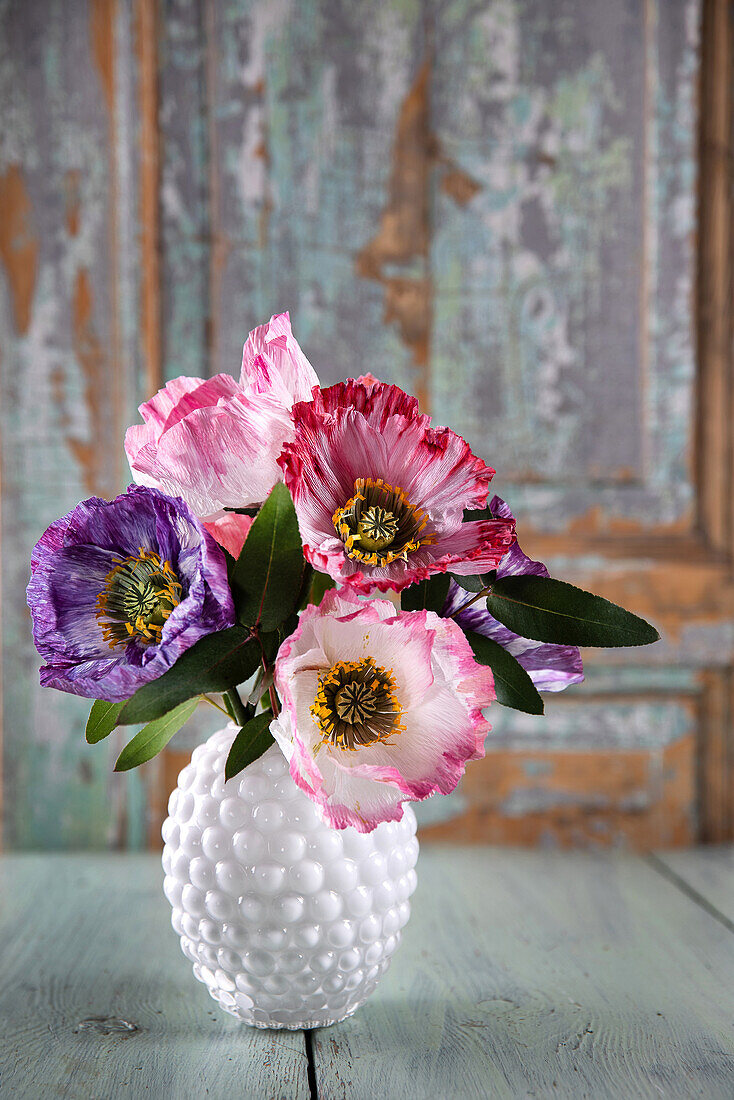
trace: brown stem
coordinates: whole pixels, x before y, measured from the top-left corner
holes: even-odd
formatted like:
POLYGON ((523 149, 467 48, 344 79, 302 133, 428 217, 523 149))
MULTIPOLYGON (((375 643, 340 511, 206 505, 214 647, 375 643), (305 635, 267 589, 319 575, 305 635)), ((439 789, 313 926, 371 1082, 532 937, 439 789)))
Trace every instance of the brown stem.
MULTIPOLYGON (((280 712, 277 695, 274 685, 272 683, 268 689, 273 716, 277 718, 280 712)), ((268 664, 260 636, 258 631, 255 636, 256 636, 261 650, 262 665, 265 675, 269 670, 268 664)))
POLYGON ((487 586, 477 593, 463 605, 456 610, 450 617, 454 618, 473 604, 479 600, 489 595, 492 590, 491 586, 487 586))
POLYGON ((269 693, 272 711, 275 718, 277 718, 280 712, 280 709, 277 697, 277 693, 273 684, 271 684, 269 688, 269 693))

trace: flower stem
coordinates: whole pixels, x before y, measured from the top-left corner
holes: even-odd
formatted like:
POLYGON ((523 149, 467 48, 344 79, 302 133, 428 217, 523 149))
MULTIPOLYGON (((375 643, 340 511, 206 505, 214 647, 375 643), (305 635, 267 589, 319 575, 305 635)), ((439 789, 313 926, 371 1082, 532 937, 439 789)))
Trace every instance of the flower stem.
POLYGON ((240 697, 236 687, 235 686, 223 693, 233 713, 235 720, 240 726, 244 726, 249 720, 247 711, 240 697))
POLYGON ((280 712, 280 709, 276 691, 274 685, 272 684, 268 688, 270 699, 272 712, 274 717, 277 718, 280 712))
MULTIPOLYGON (((269 684, 268 690, 273 717, 277 718, 280 712, 277 694, 273 682, 269 684)), ((272 670, 266 657, 261 637, 258 631, 256 635, 261 652, 262 664, 263 671, 265 678, 272 670)))
POLYGON ((489 595, 492 590, 491 586, 487 586, 473 596, 463 605, 456 610, 450 617, 454 618, 473 604, 479 600, 489 595))

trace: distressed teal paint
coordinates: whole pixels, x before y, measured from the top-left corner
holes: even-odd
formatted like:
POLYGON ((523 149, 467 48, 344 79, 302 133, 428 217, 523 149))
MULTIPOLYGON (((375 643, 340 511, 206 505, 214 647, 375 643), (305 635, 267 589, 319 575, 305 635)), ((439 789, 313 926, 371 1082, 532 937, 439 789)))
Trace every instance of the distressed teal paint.
POLYGON ((395 127, 403 98, 408 94, 425 52, 421 8, 419 4, 371 2, 339 8, 338 26, 332 22, 330 4, 312 0, 300 4, 261 2, 218 5, 213 48, 216 54, 215 118, 222 151, 217 173, 220 202, 219 232, 227 244, 219 301, 213 303, 217 356, 212 370, 237 370, 246 332, 276 311, 289 308, 297 337, 326 383, 370 370, 409 389, 415 388, 416 373, 412 357, 393 326, 385 325, 383 288, 356 275, 355 257, 375 232, 386 197, 395 127))
POLYGON ((468 806, 459 786, 454 792, 444 796, 435 796, 413 805, 415 811, 419 829, 427 828, 445 823, 458 818, 467 811, 468 806))
POLYGON ((358 278, 353 267, 356 253, 374 231, 385 196, 396 117, 424 53, 420 4, 370 2, 342 11, 336 36, 325 3, 260 2, 219 4, 206 7, 166 2, 162 42, 166 64, 162 81, 163 183, 165 297, 165 375, 237 372, 247 331, 281 309, 290 309, 297 336, 327 382, 371 369, 410 388, 416 380, 410 354, 393 328, 384 325, 382 288, 358 278), (359 54, 369 61, 350 102, 340 102, 337 89, 360 79, 354 61, 359 54), (378 70, 391 95, 371 78, 378 70), (216 141, 217 162, 206 163, 216 141), (370 93, 374 102, 365 102, 358 92, 370 93))
MULTIPOLYGON (((608 666, 609 650, 603 654, 604 665, 595 663, 593 655, 586 651, 585 681, 574 687, 573 696, 626 694, 633 695, 657 695, 684 696, 697 694, 701 689, 700 674, 695 668, 675 666, 608 666)), ((552 697, 549 701, 549 706, 559 705, 552 697)), ((629 652, 625 658, 629 662, 629 652)))
MULTIPOLYGON (((430 57, 430 121, 424 184, 431 196, 431 252, 383 265, 383 277, 431 280, 430 397, 436 419, 460 430, 498 470, 496 486, 537 529, 560 529, 596 505, 609 517, 654 524, 678 521, 689 511, 693 362, 690 327, 695 193, 695 98, 700 0, 611 5, 600 0, 497 0, 490 4, 368 0, 351 6, 328 0, 159 0, 163 375, 238 372, 245 333, 279 309, 290 308, 297 336, 326 383, 369 370, 412 391, 425 379, 395 322, 386 320, 385 286, 357 275, 356 256, 377 234, 389 195, 398 120, 423 63, 430 57), (465 201, 450 191, 452 171, 479 186, 465 201)), ((89 493, 71 445, 103 439, 96 475, 103 493, 123 486, 122 430, 146 394, 140 362, 137 85, 131 0, 118 0, 115 7, 114 146, 90 36, 90 3, 0 1, 1 171, 20 163, 28 187, 40 252, 30 328, 15 333, 6 274, 1 269, 4 687, 6 844, 23 847, 146 844, 145 790, 141 776, 113 777, 110 769, 119 744, 84 745, 85 702, 39 688, 24 596, 30 548, 45 526, 89 493), (94 412, 71 328, 73 287, 81 269, 89 271, 95 331, 104 357, 101 407, 94 412), (79 172, 79 232, 66 229, 66 177, 79 172)), ((620 653, 594 668, 574 700, 550 699, 545 726, 492 707, 493 743, 513 747, 664 746, 691 732, 686 701, 591 702, 593 691, 690 695, 698 690, 698 668, 726 665, 734 652, 731 624, 692 624, 646 653, 644 671, 620 653)), ((550 564, 578 581, 600 564, 590 560, 550 564)), ((210 726, 202 713, 179 743, 191 746, 210 726)), ((455 799, 425 812, 451 815, 462 804, 455 799)))
POLYGON ((211 236, 209 163, 210 141, 207 119, 206 50, 204 26, 204 4, 181 0, 164 0, 160 3, 159 64, 159 127, 161 139, 161 179, 160 184, 163 375, 166 380, 179 375, 206 376, 208 372, 208 345, 211 308, 210 293, 211 236))
POLYGON ((665 699, 640 700, 635 702, 619 701, 610 696, 601 700, 590 700, 570 695, 564 698, 545 695, 546 713, 541 717, 526 715, 498 706, 490 707, 486 713, 493 727, 486 741, 486 752, 502 750, 527 750, 591 752, 598 750, 657 750, 672 744, 695 731, 695 713, 691 703, 665 699))
POLYGON ((700 6, 696 1, 623 5, 561 3, 553 5, 510 1, 479 9, 467 2, 450 4, 440 18, 433 103, 440 146, 482 187, 463 209, 436 187, 431 270, 435 287, 431 404, 439 417, 457 426, 498 470, 498 484, 537 528, 560 529, 596 504, 604 513, 652 525, 673 522, 690 510, 693 361, 691 309, 696 133, 695 96, 700 6), (650 111, 645 115, 647 89, 651 89, 650 111))
MULTIPOLYGON (((88 702, 38 687, 39 658, 32 643, 25 594, 31 548, 48 524, 95 490, 107 494, 124 486, 121 429, 132 412, 137 364, 133 316, 137 310, 137 286, 129 255, 135 241, 134 174, 128 144, 135 139, 130 92, 133 80, 129 5, 118 5, 115 70, 117 115, 113 124, 118 146, 110 157, 110 121, 92 44, 90 5, 34 2, 21 5, 4 2, 0 7, 0 69, 5 124, 0 149, 0 174, 18 164, 29 196, 33 234, 38 241, 38 265, 28 330, 16 331, 6 270, 0 268, 0 329, 2 333, 2 533, 4 842, 10 847, 101 847, 120 843, 128 783, 112 775, 111 746, 87 747, 83 734, 88 702), (92 297, 90 328, 75 342, 73 327, 75 287, 85 271, 92 297), (74 179, 78 181, 78 211, 75 232, 68 211, 74 179), (78 460, 74 446, 92 446, 86 472, 78 460), (78 354, 96 359, 86 370, 78 354), (113 209, 113 163, 118 200, 113 209), (97 342, 98 352, 90 353, 90 338, 97 342)), ((128 786, 139 797, 139 778, 128 786)))

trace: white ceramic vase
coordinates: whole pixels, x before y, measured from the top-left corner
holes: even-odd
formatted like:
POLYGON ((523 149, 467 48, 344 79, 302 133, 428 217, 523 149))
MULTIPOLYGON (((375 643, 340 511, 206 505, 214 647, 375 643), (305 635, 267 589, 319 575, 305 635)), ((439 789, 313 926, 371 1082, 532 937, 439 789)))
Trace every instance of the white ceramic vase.
POLYGON ((281 751, 276 745, 232 780, 224 782, 224 763, 237 729, 231 724, 194 750, 191 762, 180 772, 163 829, 164 890, 173 908, 172 923, 196 975, 223 1009, 253 1026, 296 1029, 330 1025, 351 1015, 371 994, 388 967, 410 913, 409 899, 415 887, 418 846, 415 815, 408 805, 400 823, 384 823, 367 835, 353 829, 335 830, 324 823, 315 804, 294 784, 281 751))

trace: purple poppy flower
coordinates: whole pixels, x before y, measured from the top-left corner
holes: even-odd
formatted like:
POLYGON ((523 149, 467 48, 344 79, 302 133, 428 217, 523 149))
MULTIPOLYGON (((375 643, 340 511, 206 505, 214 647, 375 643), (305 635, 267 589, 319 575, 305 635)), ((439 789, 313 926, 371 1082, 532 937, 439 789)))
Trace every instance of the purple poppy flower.
MULTIPOLYGON (((456 611, 472 597, 452 580, 442 615, 453 616, 459 625, 492 639, 512 654, 527 672, 539 691, 559 691, 584 679, 581 656, 578 647, 553 643, 545 643, 520 637, 498 621, 484 608, 477 603, 456 615, 456 611)), ((502 558, 497 569, 497 578, 515 575, 532 575, 548 577, 549 573, 544 564, 530 559, 515 541, 502 558)), ((509 505, 496 495, 489 504, 492 517, 515 521, 509 505)))
POLYGON ((168 497, 154 488, 134 486, 111 502, 95 497, 83 502, 48 528, 33 550, 27 597, 33 620, 33 640, 46 663, 40 670, 41 684, 82 696, 118 701, 128 698, 143 684, 161 676, 189 648, 203 636, 233 625, 235 616, 223 552, 181 499, 168 497))

